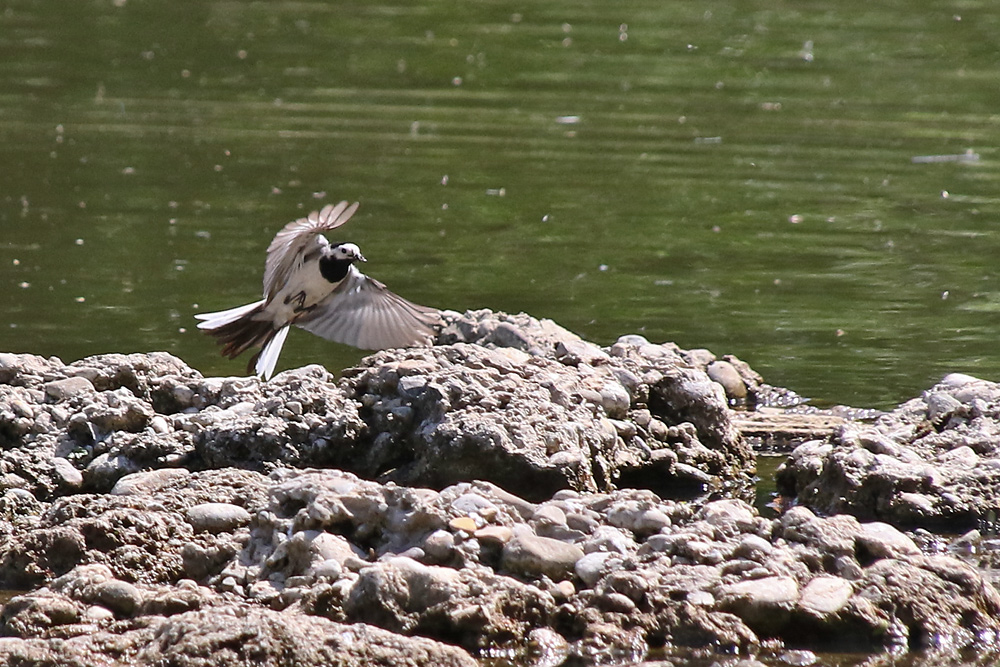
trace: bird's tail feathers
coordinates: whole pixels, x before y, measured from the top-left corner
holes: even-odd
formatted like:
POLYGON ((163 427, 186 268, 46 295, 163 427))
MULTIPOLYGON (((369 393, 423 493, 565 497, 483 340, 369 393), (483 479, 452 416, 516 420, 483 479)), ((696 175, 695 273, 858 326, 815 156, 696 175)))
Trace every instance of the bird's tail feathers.
MULTIPOLYGON (((203 320, 198 326, 217 339, 219 344, 223 346, 221 353, 232 360, 251 347, 260 346, 267 346, 278 333, 270 318, 259 319, 255 317, 263 311, 264 300, 255 303, 215 313, 197 314, 197 318, 203 320)), ((252 360, 249 368, 253 368, 252 360)))
POLYGON ((262 300, 227 310, 210 313, 198 313, 193 316, 197 319, 202 321, 196 326, 200 329, 205 329, 212 330, 231 323, 260 308, 266 301, 262 300))
POLYGON ((269 380, 273 374, 276 363, 290 327, 286 325, 274 333, 255 358, 255 371, 258 376, 263 376, 265 380, 269 380))

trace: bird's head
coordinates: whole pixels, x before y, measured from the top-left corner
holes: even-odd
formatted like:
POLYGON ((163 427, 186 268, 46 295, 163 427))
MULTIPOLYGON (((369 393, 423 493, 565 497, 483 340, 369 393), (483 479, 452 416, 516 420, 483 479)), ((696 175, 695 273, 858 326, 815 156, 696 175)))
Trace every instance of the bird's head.
POLYGON ((356 244, 350 243, 339 243, 333 247, 331 253, 334 258, 338 260, 346 260, 352 262, 358 261, 363 262, 367 261, 356 244))

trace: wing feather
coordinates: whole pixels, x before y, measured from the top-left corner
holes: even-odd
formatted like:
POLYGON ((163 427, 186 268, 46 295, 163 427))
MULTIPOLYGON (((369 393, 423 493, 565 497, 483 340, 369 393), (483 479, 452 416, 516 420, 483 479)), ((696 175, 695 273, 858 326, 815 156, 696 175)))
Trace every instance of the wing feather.
POLYGON ((439 310, 417 305, 391 292, 380 282, 364 275, 352 266, 346 278, 309 316, 298 321, 297 325, 314 334, 326 339, 364 349, 383 349, 424 345, 431 342, 440 319, 439 310))
POLYGON ((334 229, 346 223, 358 209, 359 203, 350 204, 346 201, 342 201, 335 205, 328 205, 319 211, 312 212, 307 216, 290 223, 277 233, 268 247, 263 285, 265 298, 271 299, 285 285, 296 265, 306 253, 318 247, 320 242, 316 236, 322 232, 334 229))

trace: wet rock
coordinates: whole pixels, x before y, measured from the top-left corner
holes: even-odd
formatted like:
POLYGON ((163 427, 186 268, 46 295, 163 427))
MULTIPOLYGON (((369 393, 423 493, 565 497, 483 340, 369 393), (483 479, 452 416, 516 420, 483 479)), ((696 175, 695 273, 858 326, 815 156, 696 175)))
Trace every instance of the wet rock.
POLYGON ((1000 385, 966 376, 952 374, 920 396, 879 417, 873 424, 845 424, 828 443, 810 442, 797 447, 778 472, 779 491, 797 497, 797 502, 825 514, 848 513, 866 521, 879 520, 901 527, 942 527, 952 531, 970 528, 987 519, 1000 503, 1000 400, 1000 385))
MULTIPOLYGON (((106 355, 70 364, 23 355, 0 355, 0 585, 31 589, 5 607, 0 659, 45 664, 201 664, 209 655, 214 664, 279 664, 275 645, 304 666, 338 660, 383 660, 403 664, 466 664, 469 652, 488 646, 569 661, 606 655, 640 660, 650 646, 664 642, 743 655, 788 643, 848 640, 871 649, 966 644, 1000 633, 1000 598, 986 576, 943 552, 987 554, 992 539, 985 533, 948 544, 927 533, 904 534, 895 520, 870 521, 860 512, 830 515, 804 502, 777 519, 763 518, 742 498, 755 461, 733 418, 719 378, 742 382, 751 405, 766 388, 740 360, 626 335, 604 350, 534 317, 480 311, 451 315, 437 347, 373 354, 338 381, 317 365, 285 372, 265 384, 254 378, 204 378, 169 355, 106 355)), ((816 486, 805 497, 823 499, 818 479, 846 480, 837 503, 872 502, 871 513, 931 517, 972 502, 959 483, 959 470, 973 470, 989 495, 995 392, 991 384, 955 376, 871 425, 849 421, 833 435, 797 449, 782 473, 816 486)))
POLYGON ((86 667, 97 664, 127 664, 140 666, 173 665, 186 667, 253 664, 265 667, 293 664, 300 667, 316 667, 332 665, 356 666, 374 664, 393 664, 402 667, 474 667, 477 663, 465 652, 452 646, 420 638, 405 637, 361 624, 348 626, 313 616, 231 606, 204 611, 192 611, 123 626, 115 633, 93 628, 57 641, 38 639, 21 639, 0 641, 0 660, 5 664, 59 665, 69 667, 86 667))
POLYGON ((706 372, 711 379, 722 386, 729 400, 735 402, 745 401, 747 396, 747 387, 739 373, 733 365, 726 361, 715 361, 707 365, 706 372))

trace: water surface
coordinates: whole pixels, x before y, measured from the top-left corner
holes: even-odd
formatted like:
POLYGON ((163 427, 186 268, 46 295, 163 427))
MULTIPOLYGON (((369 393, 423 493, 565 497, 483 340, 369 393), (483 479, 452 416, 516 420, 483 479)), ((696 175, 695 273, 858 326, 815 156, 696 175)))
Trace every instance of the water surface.
MULTIPOLYGON (((328 202, 359 199, 362 209, 345 232, 368 256, 366 271, 413 301, 456 309, 487 307, 548 317, 603 345, 628 332, 739 356, 775 383, 822 401, 887 407, 916 394, 948 371, 1000 378, 994 335, 1000 309, 996 90, 1000 12, 985 1, 789 2, 522 2, 373 4, 92 1, 60 4, 11 0, 0 11, 0 350, 56 355, 66 361, 97 353, 168 350, 207 374, 241 374, 245 362, 219 358, 213 341, 194 329, 193 313, 259 299, 264 249, 281 225, 328 202)), ((279 369, 317 361, 337 372, 363 355, 296 330, 289 338, 279 369)))

